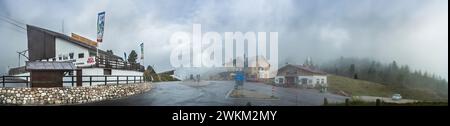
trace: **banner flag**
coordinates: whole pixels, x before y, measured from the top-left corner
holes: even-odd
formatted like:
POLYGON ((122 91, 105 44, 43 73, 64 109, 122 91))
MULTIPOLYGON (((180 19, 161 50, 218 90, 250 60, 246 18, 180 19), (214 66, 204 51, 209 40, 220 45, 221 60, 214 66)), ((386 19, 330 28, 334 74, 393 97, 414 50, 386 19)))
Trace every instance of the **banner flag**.
POLYGON ((144 59, 144 43, 142 43, 140 44, 141 50, 141 59, 144 59))
POLYGON ((104 30, 105 16, 105 12, 101 12, 99 13, 98 13, 97 28, 97 42, 102 42, 103 38, 104 30))

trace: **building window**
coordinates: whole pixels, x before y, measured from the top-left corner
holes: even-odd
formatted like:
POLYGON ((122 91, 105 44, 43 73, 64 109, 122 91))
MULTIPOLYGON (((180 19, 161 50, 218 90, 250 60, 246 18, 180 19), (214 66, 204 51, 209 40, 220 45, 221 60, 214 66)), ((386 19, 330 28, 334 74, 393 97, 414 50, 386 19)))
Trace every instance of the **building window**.
POLYGON ((84 58, 84 53, 79 53, 78 56, 78 58, 84 58))
POLYGON ((316 79, 317 82, 315 83, 318 84, 320 83, 320 79, 316 79))
POLYGON ((62 60, 62 55, 58 55, 58 60, 62 60))
POLYGON ((68 56, 67 55, 63 55, 63 60, 67 60, 68 58, 68 56))
POLYGON ((74 59, 74 53, 69 53, 69 57, 70 59, 74 59))
POLYGON ((324 79, 321 79, 321 83, 324 84, 324 79))

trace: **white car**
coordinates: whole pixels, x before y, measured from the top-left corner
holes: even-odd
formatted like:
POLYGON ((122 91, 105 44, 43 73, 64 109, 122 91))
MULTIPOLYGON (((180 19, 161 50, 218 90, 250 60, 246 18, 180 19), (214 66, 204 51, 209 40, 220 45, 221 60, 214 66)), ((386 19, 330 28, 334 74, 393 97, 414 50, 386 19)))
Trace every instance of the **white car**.
POLYGON ((395 94, 392 96, 392 100, 396 100, 395 101, 403 99, 401 98, 403 97, 399 94, 395 94))

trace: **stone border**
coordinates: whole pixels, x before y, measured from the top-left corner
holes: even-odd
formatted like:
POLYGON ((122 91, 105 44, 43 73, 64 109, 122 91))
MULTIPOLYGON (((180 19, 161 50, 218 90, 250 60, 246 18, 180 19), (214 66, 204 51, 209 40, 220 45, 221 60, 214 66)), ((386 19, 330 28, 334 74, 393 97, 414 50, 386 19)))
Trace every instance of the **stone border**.
POLYGON ((0 88, 0 105, 66 105, 81 104, 100 101, 116 99, 137 94, 140 94, 150 90, 152 86, 150 83, 141 83, 137 84, 130 84, 108 85, 95 86, 81 87, 70 87, 48 88, 0 88))

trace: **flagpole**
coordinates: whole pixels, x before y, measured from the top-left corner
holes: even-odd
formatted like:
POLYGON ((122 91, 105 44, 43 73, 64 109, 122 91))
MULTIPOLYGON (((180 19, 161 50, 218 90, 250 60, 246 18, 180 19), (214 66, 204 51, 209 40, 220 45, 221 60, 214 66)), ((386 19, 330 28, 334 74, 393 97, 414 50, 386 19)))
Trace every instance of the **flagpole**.
POLYGON ((144 68, 145 68, 145 64, 144 51, 144 44, 142 41, 141 46, 141 56, 142 58, 141 59, 143 63, 144 68))
POLYGON ((141 49, 142 53, 141 56, 142 54, 142 58, 143 62, 142 60, 143 64, 145 70, 145 61, 143 49, 144 49, 144 43, 142 43, 142 51, 141 49))
POLYGON ((100 46, 100 42, 97 42, 97 48, 96 49, 97 53, 96 51, 97 55, 96 53, 98 59, 99 57, 99 51, 98 51, 100 46))

